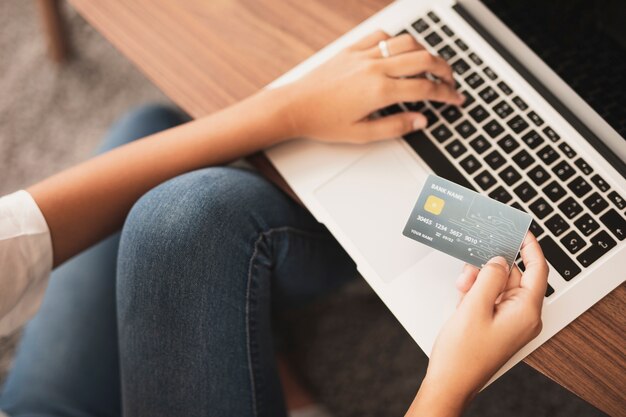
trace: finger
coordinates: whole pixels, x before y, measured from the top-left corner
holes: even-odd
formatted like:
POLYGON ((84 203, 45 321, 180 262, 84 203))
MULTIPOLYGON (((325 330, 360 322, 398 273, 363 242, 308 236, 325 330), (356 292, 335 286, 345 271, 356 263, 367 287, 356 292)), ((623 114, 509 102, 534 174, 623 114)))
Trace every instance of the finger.
POLYGON ((361 51, 366 50, 373 47, 377 47, 377 46, 380 41, 389 39, 390 37, 388 34, 381 30, 379 30, 368 35, 352 45, 349 49, 357 51, 357 50, 361 51))
POLYGON ((393 115, 372 120, 367 120, 359 122, 354 126, 354 135, 356 142, 366 142, 378 140, 389 139, 401 136, 416 130, 425 128, 427 125, 427 120, 425 116, 420 113, 414 112, 407 112, 393 115))
POLYGON ((464 294, 468 292, 474 283, 477 277, 480 270, 476 267, 469 264, 465 264, 461 273, 456 281, 456 286, 458 290, 464 294))
POLYGON ((519 288, 521 283, 522 273, 515 263, 510 272, 508 281, 507 282, 505 289, 505 291, 510 289, 519 288))
MULTIPOLYGON (((409 34, 404 34, 399 36, 387 39, 387 45, 390 57, 401 55, 410 52, 424 50, 424 47, 420 44, 409 34)), ((372 46, 367 52, 368 57, 378 59, 383 58, 377 42, 376 45, 372 46)))
POLYGON ((521 278, 520 285, 523 288, 528 288, 538 300, 542 300, 546 290, 549 268, 540 246, 533 234, 530 231, 525 238, 521 248, 521 257, 525 267, 525 271, 521 278))
POLYGON ((506 285, 509 275, 509 267, 506 261, 503 257, 495 257, 487 262, 480 271, 474 284, 465 296, 464 302, 473 304, 489 310, 493 310, 494 305, 498 297, 502 292, 506 285))
POLYGON ((401 79, 395 79, 391 80, 390 87, 387 91, 389 103, 406 102, 413 102, 426 100, 443 102, 455 105, 460 105, 465 101, 465 96, 459 92, 450 84, 439 82, 421 78, 405 78, 401 79))
POLYGON ((452 68, 448 65, 446 61, 440 57, 432 55, 426 51, 417 51, 391 57, 384 61, 383 67, 387 75, 394 77, 403 77, 412 76, 426 72, 434 75, 451 85, 454 85, 454 81, 452 68))

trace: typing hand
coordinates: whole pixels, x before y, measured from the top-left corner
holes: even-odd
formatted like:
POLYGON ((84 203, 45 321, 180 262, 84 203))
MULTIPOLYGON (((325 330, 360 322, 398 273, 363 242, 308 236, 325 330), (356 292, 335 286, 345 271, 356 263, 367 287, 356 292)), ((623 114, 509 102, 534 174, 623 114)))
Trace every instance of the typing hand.
POLYGON ((297 135, 309 137, 324 141, 335 141, 359 143, 396 137, 427 126, 426 117, 417 112, 397 114, 373 121, 369 116, 374 112, 395 103, 431 100, 459 105, 465 98, 455 90, 451 67, 441 58, 431 55, 408 34, 392 38, 380 31, 368 36, 339 54, 303 78, 285 88, 289 96, 289 113, 293 132, 297 135), (383 58, 378 45, 380 41, 387 41, 389 57, 383 58), (434 74, 440 81, 423 78, 405 78, 424 73, 434 74))
POLYGON ((463 295, 455 313, 442 328, 433 349, 426 377, 408 415, 421 415, 417 411, 426 410, 425 406, 436 407, 437 413, 426 413, 435 416, 458 416, 466 405, 503 364, 525 345, 539 334, 542 328, 541 315, 543 299, 547 284, 548 266, 535 236, 529 233, 522 246, 521 254, 525 267, 523 275, 516 266, 509 274, 508 266, 502 257, 494 258, 480 270, 467 265, 456 283, 463 295))

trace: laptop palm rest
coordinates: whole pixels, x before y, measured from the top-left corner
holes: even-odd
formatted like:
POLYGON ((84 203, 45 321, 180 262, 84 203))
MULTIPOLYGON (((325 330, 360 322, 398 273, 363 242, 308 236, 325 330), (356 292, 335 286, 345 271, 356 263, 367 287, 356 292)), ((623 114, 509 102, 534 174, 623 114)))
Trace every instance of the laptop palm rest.
MULTIPOLYGON (((315 194, 319 202, 329 215, 331 220, 351 242, 365 258, 366 262, 373 268, 379 277, 388 282, 396 278, 431 252, 430 248, 418 244, 403 236, 402 231, 415 202, 427 173, 421 178, 407 168, 391 147, 382 145, 373 149, 316 190, 315 194)), ((329 224, 331 231, 335 228, 329 224)))

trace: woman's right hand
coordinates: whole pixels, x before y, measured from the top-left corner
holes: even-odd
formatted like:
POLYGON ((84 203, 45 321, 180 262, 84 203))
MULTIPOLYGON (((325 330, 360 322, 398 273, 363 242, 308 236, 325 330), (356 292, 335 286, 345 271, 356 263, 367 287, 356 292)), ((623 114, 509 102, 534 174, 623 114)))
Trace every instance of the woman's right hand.
POLYGON ((395 103, 429 100, 461 105, 465 97, 455 90, 452 69, 442 58, 431 55, 411 36, 407 34, 392 38, 380 30, 368 36, 342 52, 299 80, 282 88, 288 97, 288 110, 293 136, 305 136, 324 141, 360 143, 393 138, 427 126, 426 116, 416 112, 402 113, 374 120, 369 117, 374 112, 395 103), (390 57, 382 58, 378 43, 387 40, 390 57), (437 81, 423 77, 408 78, 426 73, 436 75, 437 81))
POLYGON ((426 376, 407 416, 458 416, 467 404, 499 369, 520 349, 539 334, 542 328, 541 315, 543 300, 547 285, 548 265, 536 238, 529 232, 520 250, 525 269, 523 275, 515 266, 509 273, 509 267, 503 257, 493 258, 480 270, 472 266, 466 266, 457 283, 463 295, 455 312, 441 330, 433 348, 426 376))

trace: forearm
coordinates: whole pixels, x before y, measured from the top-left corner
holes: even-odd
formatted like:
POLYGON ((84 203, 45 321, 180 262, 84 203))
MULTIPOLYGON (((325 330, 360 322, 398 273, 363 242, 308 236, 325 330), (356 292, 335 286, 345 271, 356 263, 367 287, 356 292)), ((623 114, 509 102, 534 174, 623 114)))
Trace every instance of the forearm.
POLYGON ((283 120, 288 100, 284 92, 266 91, 221 112, 151 136, 134 142, 104 154, 58 174, 32 186, 28 190, 39 206, 48 224, 51 233, 55 266, 119 229, 134 202, 152 188, 168 179, 189 171, 208 166, 226 163, 282 141, 293 134, 288 120, 283 120))
POLYGON ((425 416, 432 417, 459 417, 462 413, 473 397, 472 393, 468 395, 465 391, 452 389, 449 384, 444 381, 439 383, 431 381, 426 378, 423 382, 415 398, 405 416, 406 417, 421 417, 425 416))

